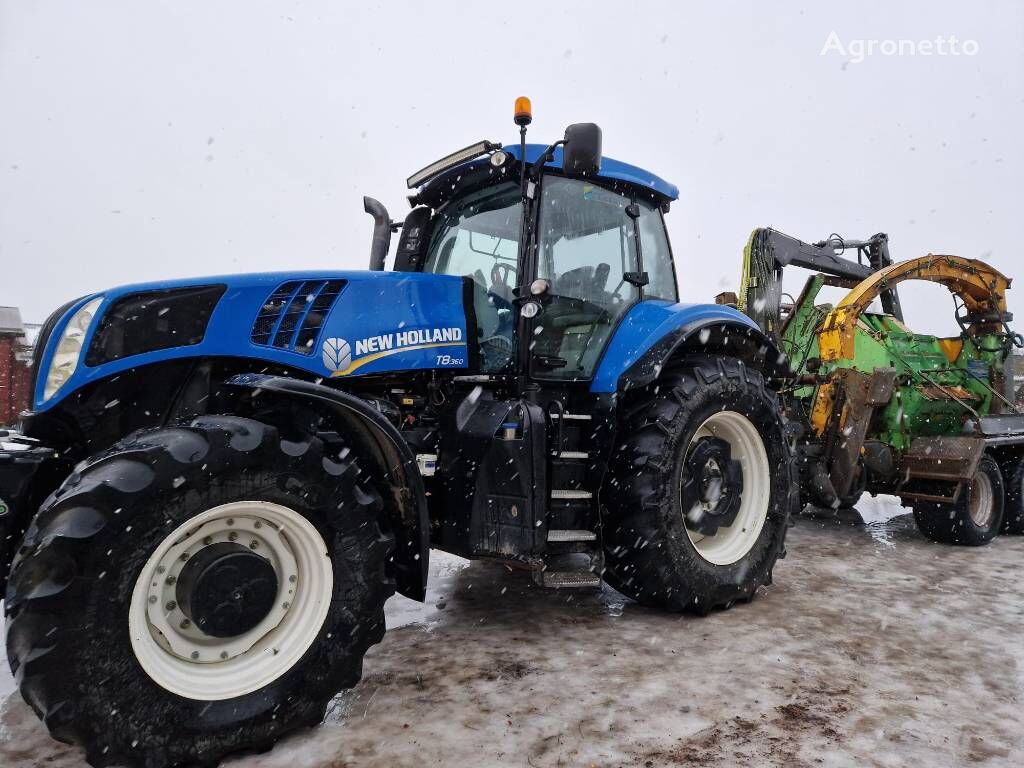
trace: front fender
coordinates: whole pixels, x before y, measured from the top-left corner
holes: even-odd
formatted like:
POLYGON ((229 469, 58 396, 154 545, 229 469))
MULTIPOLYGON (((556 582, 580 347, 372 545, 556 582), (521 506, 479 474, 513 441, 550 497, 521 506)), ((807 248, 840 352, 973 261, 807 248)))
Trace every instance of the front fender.
POLYGON ((429 560, 429 519, 425 491, 414 453, 396 428, 379 412, 363 400, 345 392, 308 381, 281 376, 248 373, 238 375, 228 380, 229 385, 248 388, 260 402, 279 400, 304 402, 321 411, 327 410, 345 429, 345 436, 354 441, 361 454, 375 463, 375 468, 385 480, 391 492, 385 499, 385 511, 397 534, 397 547, 394 558, 398 593, 421 602, 425 597, 429 560))
POLYGON ((722 305, 678 304, 657 300, 649 300, 636 305, 626 315, 616 329, 596 372, 591 387, 593 393, 612 393, 646 386, 657 378, 665 364, 684 351, 706 352, 727 355, 741 360, 773 379, 788 378, 791 374, 787 360, 771 339, 766 336, 751 319, 734 308, 722 305))

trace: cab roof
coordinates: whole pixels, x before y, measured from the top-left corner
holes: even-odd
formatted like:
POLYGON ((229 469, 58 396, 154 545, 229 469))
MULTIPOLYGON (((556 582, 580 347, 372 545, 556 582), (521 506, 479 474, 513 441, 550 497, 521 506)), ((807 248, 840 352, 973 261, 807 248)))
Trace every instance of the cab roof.
MULTIPOLYGON (((677 200, 679 193, 677 186, 646 170, 603 155, 598 177, 624 182, 651 189, 668 200, 677 200)), ((526 162, 531 163, 535 162, 547 147, 539 144, 526 144, 526 162)), ((546 163, 544 167, 551 167, 561 170, 563 166, 562 146, 558 146, 554 152, 554 159, 546 163)), ((504 151, 518 161, 520 157, 520 145, 514 144, 503 147, 504 151)))
MULTIPOLYGON (((603 155, 598 178, 631 184, 641 188, 648 189, 666 201, 677 200, 679 193, 678 187, 650 172, 633 165, 603 155)), ((442 199, 448 195, 453 187, 452 180, 460 178, 470 169, 486 167, 486 158, 477 158, 444 171, 428 181, 421 188, 420 199, 429 200, 436 196, 442 199)), ((535 163, 548 145, 534 144, 527 144, 525 155, 527 163, 535 163)), ((554 158, 546 163, 545 167, 563 170, 563 158, 562 147, 557 147, 554 152, 554 158)), ((519 162, 521 153, 518 143, 501 148, 513 159, 519 162)))

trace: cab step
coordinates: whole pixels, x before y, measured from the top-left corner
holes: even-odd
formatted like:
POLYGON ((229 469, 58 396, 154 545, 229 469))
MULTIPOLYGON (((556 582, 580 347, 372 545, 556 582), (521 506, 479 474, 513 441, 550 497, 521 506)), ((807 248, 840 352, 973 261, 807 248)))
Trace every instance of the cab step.
POLYGON ((541 585, 548 588, 577 588, 598 587, 601 583, 601 578, 597 574, 587 571, 544 571, 541 575, 541 585))
POLYGON ((589 491, 570 489, 553 489, 551 492, 551 500, 584 500, 593 498, 593 493, 589 491))
POLYGON ((547 539, 548 543, 563 542, 585 542, 597 540, 597 535, 594 531, 584 530, 548 530, 547 539))
POLYGON ((583 451, 567 451, 563 450, 556 453, 555 456, 560 459, 579 459, 584 460, 590 458, 590 453, 583 451))

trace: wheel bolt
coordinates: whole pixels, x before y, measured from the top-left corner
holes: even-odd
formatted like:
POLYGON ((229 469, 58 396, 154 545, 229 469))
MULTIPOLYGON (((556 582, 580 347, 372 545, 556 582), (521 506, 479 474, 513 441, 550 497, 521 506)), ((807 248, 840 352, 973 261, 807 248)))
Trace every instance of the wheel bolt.
POLYGON ((163 574, 166 570, 167 569, 163 566, 158 566, 156 570, 157 574, 163 574))
POLYGON ((294 583, 297 581, 297 576, 293 574, 289 576, 289 582, 294 583))
POLYGON ((235 521, 234 520, 233 518, 230 518, 226 521, 228 526, 233 526, 235 521))
POLYGON ((254 522, 254 528, 258 529, 262 527, 262 522, 258 520, 254 522))
POLYGON ((288 610, 290 606, 290 604, 289 602, 285 602, 281 605, 284 610, 288 610))
POLYGON ((166 582, 167 585, 174 585, 176 582, 176 577, 172 575, 167 577, 166 582))
POLYGON ((174 610, 178 607, 177 606, 176 602, 172 600, 173 601, 170 601, 166 604, 165 609, 169 612, 174 610))
POLYGON ((192 651, 191 657, 194 661, 199 659, 199 653, 198 651, 194 651, 193 653, 192 651))
POLYGON ((223 651, 222 653, 221 651, 220 657, 222 660, 226 660, 229 656, 228 652, 227 651, 223 651))
POLYGON ((208 546, 212 544, 213 542, 213 538, 208 536, 203 539, 203 544, 208 546))
POLYGON ((186 618, 181 621, 180 625, 179 625, 181 629, 186 629, 190 627, 191 625, 191 621, 187 618, 186 618))
POLYGON ((258 548, 259 544, 257 540, 252 540, 249 546, 250 548, 254 550, 258 548))
POLYGON ((179 559, 183 562, 187 562, 189 558, 189 553, 187 552, 183 552, 185 553, 182 553, 179 559))
POLYGON ((228 536, 228 540, 232 542, 236 541, 238 538, 238 534, 235 532, 230 532, 228 536))
POLYGON ((156 603, 158 599, 157 596, 153 595, 149 597, 149 602, 152 604, 156 603))

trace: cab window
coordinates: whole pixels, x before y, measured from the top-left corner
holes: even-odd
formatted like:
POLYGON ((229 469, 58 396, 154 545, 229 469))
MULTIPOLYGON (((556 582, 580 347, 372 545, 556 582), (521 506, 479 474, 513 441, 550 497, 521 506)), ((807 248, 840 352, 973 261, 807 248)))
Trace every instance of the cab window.
POLYGON ((512 310, 513 288, 517 285, 518 251, 522 206, 519 185, 508 183, 493 186, 457 199, 440 210, 424 266, 423 272, 468 277, 474 281, 474 308, 478 323, 477 334, 480 347, 482 369, 487 372, 501 371, 511 363, 514 334, 514 319, 512 310))
POLYGON ((625 209, 631 204, 630 198, 608 189, 583 181, 550 175, 542 183, 538 227, 538 276, 550 282, 549 299, 543 315, 538 319, 532 347, 533 374, 540 377, 566 379, 589 378, 617 320, 639 299, 639 289, 624 279, 626 273, 637 271, 636 227, 625 209))
POLYGON ((644 299, 660 299, 677 302, 678 296, 672 256, 662 214, 660 208, 638 200, 640 213, 637 223, 640 238, 642 267, 648 276, 649 282, 643 289, 644 299))

